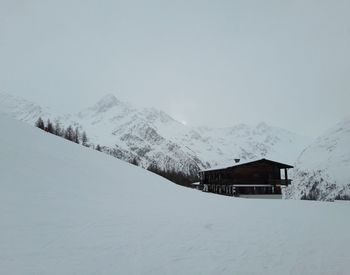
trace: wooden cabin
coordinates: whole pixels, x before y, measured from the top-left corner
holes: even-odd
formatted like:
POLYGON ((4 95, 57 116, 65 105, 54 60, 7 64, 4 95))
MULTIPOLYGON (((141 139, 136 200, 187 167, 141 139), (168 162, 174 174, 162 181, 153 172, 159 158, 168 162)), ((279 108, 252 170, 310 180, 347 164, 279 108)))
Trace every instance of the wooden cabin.
POLYGON ((243 163, 238 159, 235 160, 235 165, 227 167, 203 170, 199 172, 200 184, 200 189, 205 192, 209 192, 232 196, 249 195, 270 195, 281 194, 281 187, 290 185, 291 181, 288 177, 288 169, 294 167, 289 165, 266 159, 262 159, 243 163))

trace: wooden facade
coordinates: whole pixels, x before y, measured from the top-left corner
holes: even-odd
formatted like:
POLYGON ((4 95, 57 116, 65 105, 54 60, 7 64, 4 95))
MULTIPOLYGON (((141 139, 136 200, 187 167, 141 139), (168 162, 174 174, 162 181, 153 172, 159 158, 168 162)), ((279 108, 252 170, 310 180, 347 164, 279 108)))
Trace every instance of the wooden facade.
POLYGON ((244 163, 240 163, 238 159, 235 165, 228 167, 209 170, 204 170, 199 172, 200 184, 200 189, 205 192, 209 192, 232 196, 247 195, 254 195, 281 194, 281 186, 287 186, 292 182, 288 177, 288 169, 294 167, 289 165, 265 159, 260 159, 260 160, 244 163), (281 169, 283 172, 283 180, 281 176, 281 169))

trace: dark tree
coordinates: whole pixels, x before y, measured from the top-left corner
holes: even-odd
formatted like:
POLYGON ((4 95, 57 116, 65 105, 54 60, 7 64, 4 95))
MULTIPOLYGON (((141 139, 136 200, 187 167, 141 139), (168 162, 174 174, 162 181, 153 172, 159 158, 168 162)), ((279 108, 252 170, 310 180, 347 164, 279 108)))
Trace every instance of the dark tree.
POLYGON ((65 129, 60 123, 57 119, 54 125, 48 118, 47 122, 46 126, 45 123, 41 117, 40 116, 36 122, 35 121, 35 126, 45 131, 56 135, 64 138, 70 141, 74 142, 78 144, 83 143, 81 144, 87 147, 91 146, 95 149, 99 151, 102 151, 102 147, 99 145, 96 146, 96 148, 92 145, 88 144, 88 139, 87 135, 85 131, 81 134, 78 127, 74 128, 70 125, 65 129))
POLYGON ((47 124, 45 128, 46 131, 53 134, 54 132, 54 127, 50 120, 48 118, 47 123, 47 124))
POLYGON ((57 120, 54 127, 54 134, 58 136, 61 136, 61 138, 64 134, 60 124, 57 120))
POLYGON ((129 162, 132 164, 136 166, 140 165, 139 164, 138 161, 136 157, 135 157, 129 162))
POLYGON ((80 143, 80 135, 78 127, 76 127, 75 130, 74 134, 73 141, 78 144, 80 143))
POLYGON ((64 138, 71 141, 74 141, 74 134, 75 136, 72 126, 69 125, 67 129, 66 128, 64 138))
POLYGON ((87 145, 88 139, 85 131, 83 131, 82 138, 82 145, 87 146, 88 148, 88 143, 87 145))
POLYGON ((179 171, 169 170, 164 170, 160 168, 154 163, 153 163, 146 169, 173 182, 183 186, 189 187, 192 182, 195 182, 199 180, 197 175, 193 174, 194 175, 188 175, 184 173, 179 171))
POLYGON ((101 146, 98 144, 95 149, 96 149, 96 150, 101 152, 102 150, 101 146))
POLYGON ((41 117, 39 117, 35 124, 35 126, 43 130, 45 130, 45 126, 44 122, 41 117))

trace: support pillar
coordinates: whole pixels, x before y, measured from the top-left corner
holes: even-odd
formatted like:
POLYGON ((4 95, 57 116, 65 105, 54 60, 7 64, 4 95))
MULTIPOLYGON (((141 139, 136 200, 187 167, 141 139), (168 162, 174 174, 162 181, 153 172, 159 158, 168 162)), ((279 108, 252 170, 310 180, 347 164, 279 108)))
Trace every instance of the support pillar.
POLYGON ((286 185, 288 185, 288 177, 287 168, 284 168, 285 174, 286 185))

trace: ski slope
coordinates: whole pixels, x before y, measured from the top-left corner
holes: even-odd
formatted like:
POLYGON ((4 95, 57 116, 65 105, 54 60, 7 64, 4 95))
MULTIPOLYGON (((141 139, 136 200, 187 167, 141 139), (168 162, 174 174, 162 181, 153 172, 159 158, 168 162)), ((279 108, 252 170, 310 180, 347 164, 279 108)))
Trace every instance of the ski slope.
POLYGON ((287 274, 350 274, 350 236, 349 203, 331 203, 298 201, 254 200, 233 198, 208 194, 178 186, 140 168, 49 134, 23 123, 0 116, 0 204, 0 274, 13 275, 25 275, 122 274, 287 274))

